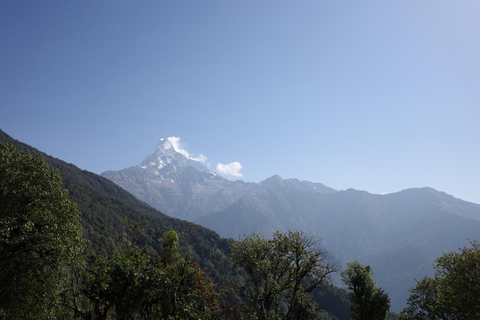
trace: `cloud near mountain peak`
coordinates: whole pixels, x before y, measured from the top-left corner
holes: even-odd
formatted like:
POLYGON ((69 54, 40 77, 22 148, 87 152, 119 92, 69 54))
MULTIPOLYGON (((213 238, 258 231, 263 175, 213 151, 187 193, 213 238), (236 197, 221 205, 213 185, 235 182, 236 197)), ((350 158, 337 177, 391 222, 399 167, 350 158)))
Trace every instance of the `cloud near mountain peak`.
POLYGON ((243 175, 239 172, 242 168, 242 166, 239 162, 235 161, 228 164, 217 163, 216 170, 223 175, 226 175, 238 177, 242 177, 243 175))
MULTIPOLYGON (((200 162, 205 163, 207 159, 207 157, 202 154, 199 155, 195 157, 193 156, 186 150, 181 146, 180 138, 172 136, 165 139, 167 141, 163 142, 163 148, 166 150, 172 148, 177 152, 181 154, 187 158, 188 159, 200 162)), ((161 141, 164 141, 164 139, 161 139, 161 141)))
MULTIPOLYGON (((191 155, 182 145, 181 138, 173 136, 164 139, 160 139, 160 143, 159 147, 163 150, 168 150, 172 149, 186 157, 188 159, 203 163, 206 163, 207 157, 202 154, 195 156, 191 155)), ((218 163, 216 167, 216 171, 222 175, 227 176, 241 177, 243 176, 240 172, 242 166, 239 162, 235 161, 227 164, 218 163)))

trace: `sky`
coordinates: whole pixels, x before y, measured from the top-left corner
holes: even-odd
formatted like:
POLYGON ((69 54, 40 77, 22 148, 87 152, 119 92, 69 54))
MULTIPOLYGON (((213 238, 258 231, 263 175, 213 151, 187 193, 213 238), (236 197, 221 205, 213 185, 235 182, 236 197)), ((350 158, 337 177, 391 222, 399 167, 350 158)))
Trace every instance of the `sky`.
POLYGON ((180 145, 192 158, 204 155, 206 164, 213 170, 219 169, 231 179, 259 182, 273 175, 321 183, 338 190, 352 188, 373 193, 388 193, 414 187, 431 187, 468 201, 480 204, 480 1, 445 0, 361 1, 308 0, 176 1, 112 1, 29 1, 0 1, 0 128, 11 136, 53 156, 95 173, 137 165, 157 148, 159 138, 177 137, 180 145))

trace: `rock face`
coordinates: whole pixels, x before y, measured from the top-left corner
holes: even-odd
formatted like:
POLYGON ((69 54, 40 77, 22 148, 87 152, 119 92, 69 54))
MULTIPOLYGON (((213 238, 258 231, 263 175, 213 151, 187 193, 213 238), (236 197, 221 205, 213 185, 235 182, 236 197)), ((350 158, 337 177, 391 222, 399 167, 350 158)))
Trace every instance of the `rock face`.
POLYGON ((145 202, 169 215, 195 222, 216 231, 222 236, 236 238, 240 235, 258 232, 268 237, 275 231, 302 230, 321 239, 323 244, 342 264, 357 259, 373 268, 375 281, 390 295, 392 310, 399 311, 404 307, 411 287, 415 285, 415 281, 433 273, 432 266, 433 260, 445 252, 455 250, 468 244, 468 239, 480 239, 480 205, 466 202, 430 188, 407 189, 393 194, 377 195, 357 190, 336 191, 321 184, 274 176, 259 183, 250 183, 225 179, 202 164, 202 157, 192 158, 186 151, 175 147, 175 140, 161 139, 157 150, 139 165, 119 171, 109 171, 102 174, 145 202))

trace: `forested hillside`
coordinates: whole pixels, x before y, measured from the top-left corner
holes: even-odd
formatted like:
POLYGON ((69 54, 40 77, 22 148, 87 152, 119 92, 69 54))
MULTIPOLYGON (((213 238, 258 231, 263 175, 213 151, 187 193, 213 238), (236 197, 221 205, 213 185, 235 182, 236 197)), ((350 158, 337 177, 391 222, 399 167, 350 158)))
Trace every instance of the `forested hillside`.
MULTIPOLYGON (((138 200, 130 194, 109 180, 45 154, 38 150, 16 140, 0 130, 0 143, 6 142, 11 144, 20 150, 28 150, 34 155, 41 155, 50 166, 59 169, 65 188, 69 190, 70 196, 80 207, 82 221, 84 228, 84 234, 88 241, 88 247, 98 253, 109 254, 116 250, 118 238, 126 233, 126 227, 125 218, 141 224, 143 228, 147 230, 151 228, 155 230, 150 240, 160 238, 167 230, 174 230, 178 233, 181 249, 185 252, 191 252, 200 266, 209 271, 209 275, 214 279, 218 279, 232 276, 233 271, 231 263, 228 257, 228 250, 233 240, 222 239, 217 233, 198 225, 167 216, 138 200)), ((153 241, 157 250, 161 247, 157 241, 153 241)))

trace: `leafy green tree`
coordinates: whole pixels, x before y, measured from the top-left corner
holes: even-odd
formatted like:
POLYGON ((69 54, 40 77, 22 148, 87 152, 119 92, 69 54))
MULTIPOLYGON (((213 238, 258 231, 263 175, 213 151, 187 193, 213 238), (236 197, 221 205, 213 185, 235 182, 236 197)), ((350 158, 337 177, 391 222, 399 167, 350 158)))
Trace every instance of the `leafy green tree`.
POLYGON ((178 249, 179 243, 178 234, 173 230, 171 230, 166 232, 164 236, 159 240, 164 250, 164 252, 162 256, 162 259, 165 264, 169 264, 177 260, 178 258, 178 249))
POLYGON ((62 188, 61 178, 57 170, 52 169, 39 157, 33 157, 27 152, 21 152, 8 144, 0 144, 0 306, 7 319, 45 319, 52 318, 60 300, 60 295, 69 279, 71 269, 81 255, 85 245, 77 206, 68 197, 68 191, 62 188))
POLYGON ((164 249, 164 253, 159 255, 149 250, 149 245, 140 247, 137 243, 138 236, 144 232, 137 222, 131 225, 132 239, 124 238, 125 250, 108 256, 89 254, 87 270, 79 284, 79 292, 88 299, 87 308, 81 308, 80 304, 71 303, 71 307, 84 319, 107 319, 112 317, 118 319, 221 319, 222 311, 219 307, 219 297, 213 285, 188 254, 184 258, 178 254, 178 234, 174 231, 168 231, 160 240, 164 249))
POLYGON ((480 243, 477 241, 471 241, 471 247, 463 247, 460 252, 450 252, 437 259, 434 267, 435 273, 433 278, 427 277, 417 282, 417 285, 411 289, 411 294, 408 300, 408 306, 401 312, 401 319, 480 319, 480 243))
POLYGON ((341 272, 342 281, 347 285, 350 297, 350 307, 353 319, 362 320, 382 320, 386 319, 390 305, 390 301, 388 295, 375 286, 375 281, 373 280, 371 268, 363 265, 356 260, 351 262, 347 263, 347 268, 341 272))
POLYGON ((408 307, 403 310, 400 316, 400 319, 444 319, 443 314, 438 305, 439 296, 438 295, 438 285, 434 278, 426 277, 417 282, 416 286, 410 290, 411 293, 408 299, 408 307))
POLYGON ((247 236, 232 245, 232 257, 237 265, 243 267, 248 275, 248 281, 245 291, 248 301, 248 308, 252 314, 260 319, 314 319, 318 317, 318 310, 312 296, 312 291, 316 288, 326 284, 329 274, 336 271, 336 266, 324 250, 319 247, 316 240, 306 236, 301 232, 290 231, 287 233, 275 232, 272 239, 266 239, 258 234, 247 236))

